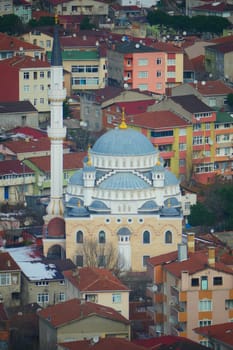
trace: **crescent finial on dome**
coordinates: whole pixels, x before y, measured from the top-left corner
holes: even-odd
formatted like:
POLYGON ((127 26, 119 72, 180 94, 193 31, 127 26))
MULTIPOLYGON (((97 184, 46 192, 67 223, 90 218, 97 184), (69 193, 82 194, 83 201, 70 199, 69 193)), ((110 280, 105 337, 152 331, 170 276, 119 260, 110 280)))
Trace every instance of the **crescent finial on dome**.
POLYGON ((122 116, 121 123, 119 127, 121 129, 127 129, 127 125, 125 121, 125 109, 126 108, 122 107, 122 116))

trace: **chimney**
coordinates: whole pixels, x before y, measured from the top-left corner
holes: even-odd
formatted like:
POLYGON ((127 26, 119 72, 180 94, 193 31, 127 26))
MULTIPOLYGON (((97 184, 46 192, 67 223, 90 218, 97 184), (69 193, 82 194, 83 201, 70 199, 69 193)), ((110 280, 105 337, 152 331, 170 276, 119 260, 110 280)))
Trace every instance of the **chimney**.
POLYGON ((214 266, 215 264, 215 247, 208 247, 208 265, 210 266, 214 266))
POLYGON ((179 243, 181 244, 178 244, 178 261, 180 262, 186 260, 187 260, 188 257, 187 252, 187 245, 183 243, 179 243))
POLYGON ((188 233, 187 236, 187 240, 188 252, 190 253, 194 253, 195 251, 195 234, 193 233, 188 233))

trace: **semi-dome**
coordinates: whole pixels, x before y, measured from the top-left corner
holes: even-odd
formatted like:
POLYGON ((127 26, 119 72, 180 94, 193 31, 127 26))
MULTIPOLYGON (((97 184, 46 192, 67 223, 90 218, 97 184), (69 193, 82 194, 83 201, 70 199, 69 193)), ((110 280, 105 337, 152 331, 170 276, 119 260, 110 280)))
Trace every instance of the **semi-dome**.
POLYGON ((114 129, 109 131, 103 135, 97 140, 92 149, 91 153, 107 155, 116 156, 143 155, 152 154, 156 152, 151 142, 141 133, 135 130, 129 128, 125 129, 119 129, 114 129))

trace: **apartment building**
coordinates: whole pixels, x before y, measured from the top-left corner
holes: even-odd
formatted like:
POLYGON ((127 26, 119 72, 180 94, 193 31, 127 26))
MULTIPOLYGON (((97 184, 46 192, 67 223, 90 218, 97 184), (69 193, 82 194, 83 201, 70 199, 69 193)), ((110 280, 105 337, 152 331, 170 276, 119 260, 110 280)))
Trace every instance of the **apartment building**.
POLYGON ((0 16, 12 14, 13 12, 13 0, 1 0, 0 5, 0 16))
POLYGON ((139 42, 134 42, 127 39, 127 37, 123 37, 121 43, 113 44, 112 47, 107 50, 108 64, 108 84, 110 85, 123 87, 126 89, 134 89, 145 90, 160 94, 165 94, 166 88, 175 86, 183 82, 183 55, 181 49, 168 44, 156 43, 157 44, 148 43, 148 47, 142 40, 139 42))
POLYGON ((99 16, 108 16, 108 5, 106 2, 93 0, 86 0, 85 2, 82 0, 60 0, 62 1, 54 0, 42 0, 43 5, 45 9, 52 13, 57 13, 60 15, 76 15, 99 16))
POLYGON ((0 33, 0 60, 1 60, 15 56, 20 56, 25 55, 36 58, 42 59, 43 56, 44 58, 44 49, 40 47, 24 41, 12 36, 10 36, 4 33, 0 33))
POLYGON ((103 268, 87 267, 83 267, 64 272, 65 279, 67 287, 67 298, 70 299, 77 298, 81 298, 81 299, 110 307, 117 311, 127 319, 129 319, 129 288, 122 283, 110 270, 103 268))
POLYGON ((233 118, 230 113, 222 112, 216 112, 215 133, 215 167, 217 175, 225 179, 231 180, 233 173, 233 118))
POLYGON ((4 302, 5 307, 11 307, 20 305, 20 299, 21 277, 21 271, 17 263, 12 259, 11 255, 7 252, 1 252, 0 257, 0 299, 2 304, 4 302))
POLYGON ((202 344, 206 345, 206 339, 202 336, 195 333, 193 329, 199 327, 232 321, 233 315, 233 271, 230 265, 232 265, 232 257, 228 255, 228 266, 223 259, 228 254, 212 246, 195 252, 194 233, 189 233, 187 244, 178 244, 178 251, 150 258, 148 265, 148 272, 152 279, 153 283, 148 287, 147 292, 148 297, 151 297, 153 306, 148 308, 148 313, 154 321, 154 325, 150 329, 150 333, 155 335, 158 332, 186 337, 202 344))
POLYGON ((33 106, 38 110, 40 122, 49 117, 50 109, 48 97, 48 90, 50 86, 50 65, 47 61, 43 61, 38 59, 23 55, 24 56, 17 56, 4 60, 0 62, 0 70, 2 78, 6 83, 5 88, 0 91, 0 101, 30 101, 33 106))

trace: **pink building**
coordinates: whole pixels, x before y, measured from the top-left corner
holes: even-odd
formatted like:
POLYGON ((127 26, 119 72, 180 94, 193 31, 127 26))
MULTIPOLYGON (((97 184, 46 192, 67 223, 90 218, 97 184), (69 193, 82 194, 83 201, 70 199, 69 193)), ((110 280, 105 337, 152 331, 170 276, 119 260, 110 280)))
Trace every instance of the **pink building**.
POLYGON ((233 280, 232 257, 228 260, 230 256, 219 251, 219 249, 212 246, 206 249, 195 251, 194 234, 188 234, 188 244, 180 244, 177 251, 176 251, 149 259, 148 270, 153 282, 147 290, 147 295, 152 298, 152 307, 149 308, 148 312, 154 321, 154 325, 149 332, 152 334, 160 333, 182 336, 201 343, 203 345, 207 344, 206 339, 201 335, 194 332, 194 328, 232 321, 233 319, 233 280), (228 259, 224 259, 227 255, 228 259))

